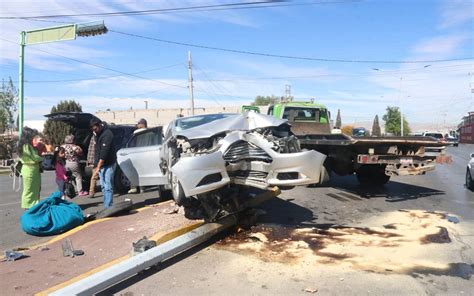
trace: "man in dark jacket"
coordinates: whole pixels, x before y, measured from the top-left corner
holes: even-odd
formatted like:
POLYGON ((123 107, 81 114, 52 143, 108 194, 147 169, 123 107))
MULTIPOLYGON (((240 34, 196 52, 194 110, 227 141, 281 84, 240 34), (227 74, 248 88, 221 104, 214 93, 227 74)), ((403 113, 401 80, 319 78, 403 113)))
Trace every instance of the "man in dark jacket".
POLYGON ((90 122, 91 130, 97 135, 95 148, 94 167, 95 167, 92 178, 99 176, 103 195, 104 208, 109 208, 113 203, 113 186, 114 174, 116 166, 116 153, 113 142, 113 134, 109 128, 103 122, 96 118, 93 118, 90 122))

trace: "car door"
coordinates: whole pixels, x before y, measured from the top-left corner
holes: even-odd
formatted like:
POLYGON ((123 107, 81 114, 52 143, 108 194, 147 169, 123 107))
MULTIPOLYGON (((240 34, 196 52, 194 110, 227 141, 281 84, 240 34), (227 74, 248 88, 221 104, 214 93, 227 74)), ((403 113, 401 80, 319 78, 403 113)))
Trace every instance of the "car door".
POLYGON ((162 147, 162 127, 156 127, 137 132, 130 139, 125 148, 120 149, 117 153, 117 161, 122 171, 134 186, 146 186, 163 185, 168 183, 167 176, 163 174, 160 168, 160 155, 162 147))

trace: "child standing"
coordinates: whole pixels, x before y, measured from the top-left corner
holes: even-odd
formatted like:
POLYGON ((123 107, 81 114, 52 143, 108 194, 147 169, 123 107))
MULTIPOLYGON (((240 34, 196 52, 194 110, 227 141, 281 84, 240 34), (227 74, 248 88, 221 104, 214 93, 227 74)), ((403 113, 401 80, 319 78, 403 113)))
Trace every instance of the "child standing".
POLYGON ((62 199, 65 199, 65 184, 68 180, 68 178, 66 174, 65 161, 65 148, 63 147, 56 147, 55 150, 53 158, 53 163, 55 167, 56 177, 56 182, 58 186, 58 190, 60 191, 62 195, 62 199))

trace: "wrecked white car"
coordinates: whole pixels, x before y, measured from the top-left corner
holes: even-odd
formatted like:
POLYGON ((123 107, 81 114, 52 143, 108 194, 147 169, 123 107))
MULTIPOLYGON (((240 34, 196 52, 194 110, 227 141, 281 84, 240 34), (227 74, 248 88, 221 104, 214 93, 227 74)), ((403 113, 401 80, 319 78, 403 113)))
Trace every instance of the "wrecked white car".
MULTIPOLYGON (((232 194, 227 190, 243 187, 251 187, 266 189, 273 186, 286 187, 319 183, 322 181, 324 155, 315 151, 301 151, 297 138, 293 136, 286 120, 277 119, 266 115, 251 112, 242 114, 212 114, 178 118, 169 124, 162 141, 152 141, 155 147, 128 147, 118 151, 118 164, 134 186, 152 185, 145 176, 155 176, 156 184, 171 190, 174 199, 179 205, 188 206, 200 201, 213 199, 213 204, 224 204, 223 199, 232 194), (130 157, 137 152, 153 154, 153 157, 130 157), (146 172, 137 174, 137 168, 145 168, 146 172), (160 158, 157 164, 158 153, 160 158)), ((133 137, 130 142, 134 142, 133 137)))

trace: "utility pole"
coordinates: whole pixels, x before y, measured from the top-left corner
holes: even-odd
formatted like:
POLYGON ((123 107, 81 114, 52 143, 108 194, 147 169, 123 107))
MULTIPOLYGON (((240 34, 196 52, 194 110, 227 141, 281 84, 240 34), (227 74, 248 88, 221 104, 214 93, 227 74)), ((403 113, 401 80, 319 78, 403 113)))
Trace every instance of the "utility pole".
POLYGON ((291 85, 287 84, 285 84, 285 96, 287 101, 290 101, 291 93, 291 85))
POLYGON ((401 122, 400 120, 401 131, 401 135, 399 136, 403 137, 404 133, 404 128, 403 124, 404 120, 403 121, 402 104, 402 95, 401 97, 402 89, 402 77, 400 77, 399 94, 400 110, 401 122))
POLYGON ((191 51, 188 51, 188 77, 189 87, 188 85, 190 98, 191 108, 191 115, 194 115, 194 104, 193 85, 192 66, 192 60, 191 51))
POLYGON ((145 102, 145 109, 148 109, 148 101, 147 100, 143 101, 145 102))

